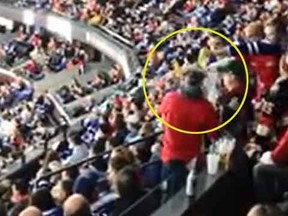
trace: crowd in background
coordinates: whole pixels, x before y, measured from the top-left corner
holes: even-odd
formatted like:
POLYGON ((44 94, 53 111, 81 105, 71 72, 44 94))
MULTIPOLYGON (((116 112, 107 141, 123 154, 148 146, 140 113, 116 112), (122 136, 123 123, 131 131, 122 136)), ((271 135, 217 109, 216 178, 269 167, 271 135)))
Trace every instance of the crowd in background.
MULTIPOLYGON (((35 92, 33 82, 44 79, 51 70, 54 73, 63 72, 64 69, 78 68, 78 75, 85 74, 85 65, 88 60, 88 56, 82 45, 77 42, 70 43, 50 35, 42 30, 33 30, 29 32, 22 24, 16 28, 12 38, 2 44, 1 55, 1 62, 4 68, 11 70, 16 75, 14 79, 8 78, 3 80, 1 84, 1 127, 3 130, 1 134, 1 165, 5 171, 7 164, 13 163, 18 158, 22 156, 21 152, 32 151, 32 149, 41 146, 45 142, 57 135, 59 120, 54 118, 55 106, 49 98, 42 92, 35 92)), ((78 96, 73 99, 79 98, 92 93, 93 89, 98 90, 113 84, 123 81, 122 72, 117 65, 108 72, 104 71, 98 76, 96 72, 91 82, 84 83, 83 87, 78 84, 77 77, 71 85, 71 93, 78 96), (86 92, 82 89, 92 89, 92 91, 86 92)), ((70 93, 70 87, 67 92, 70 93)))

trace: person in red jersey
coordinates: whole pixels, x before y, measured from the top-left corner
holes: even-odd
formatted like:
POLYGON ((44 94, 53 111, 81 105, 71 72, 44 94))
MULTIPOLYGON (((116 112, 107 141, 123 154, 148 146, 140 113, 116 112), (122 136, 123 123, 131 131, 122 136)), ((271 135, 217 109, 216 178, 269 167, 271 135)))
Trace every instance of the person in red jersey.
POLYGON ((288 125, 288 111, 287 107, 288 103, 288 59, 287 54, 282 56, 280 63, 280 76, 275 82, 264 96, 259 107, 259 115, 256 133, 257 133, 257 143, 261 144, 262 148, 264 147, 268 148, 267 143, 270 139, 272 134, 271 131, 276 132, 277 136, 281 136, 285 132, 288 125))
MULTIPOLYGON (((196 132, 199 131, 203 131, 215 128, 218 122, 216 113, 212 104, 204 97, 202 89, 202 83, 205 77, 203 73, 199 72, 191 71, 183 80, 180 85, 181 87, 177 90, 168 92, 164 97, 158 111, 162 118, 168 123, 173 126, 183 130, 196 132)), ((203 140, 203 135, 188 134, 179 132, 164 125, 164 132, 162 140, 161 158, 166 168, 167 174, 170 178, 168 182, 168 194, 173 195, 185 184, 187 173, 186 164, 201 153, 202 142, 203 140)), ((217 133, 210 133, 209 138, 216 138, 217 133)))

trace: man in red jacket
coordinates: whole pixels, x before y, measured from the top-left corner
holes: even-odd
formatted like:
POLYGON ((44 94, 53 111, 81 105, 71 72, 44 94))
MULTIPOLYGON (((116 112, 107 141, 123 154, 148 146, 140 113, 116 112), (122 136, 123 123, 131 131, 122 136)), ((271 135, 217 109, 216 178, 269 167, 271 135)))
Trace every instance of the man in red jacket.
POLYGON ((277 142, 274 148, 270 151, 265 152, 262 156, 259 164, 255 166, 253 171, 254 179, 256 194, 260 202, 275 202, 282 201, 284 193, 288 191, 288 183, 287 185, 288 179, 288 128, 286 131, 280 138, 277 142))
MULTIPOLYGON (((164 97, 158 111, 164 120, 175 127, 185 130, 194 132, 208 130, 216 127, 218 122, 216 113, 211 103, 203 96, 202 87, 202 82, 204 78, 204 73, 192 71, 191 74, 184 78, 182 82, 179 90, 169 92, 164 97)), ((201 148, 203 144, 203 135, 196 135, 181 133, 174 130, 168 127, 164 126, 164 133, 162 141, 161 159, 167 169, 167 173, 170 177, 170 181, 168 181, 168 194, 172 195, 178 191, 185 184, 187 172, 186 164, 201 153, 201 148)), ((216 133, 212 133, 208 136, 212 138, 216 136, 216 133)))

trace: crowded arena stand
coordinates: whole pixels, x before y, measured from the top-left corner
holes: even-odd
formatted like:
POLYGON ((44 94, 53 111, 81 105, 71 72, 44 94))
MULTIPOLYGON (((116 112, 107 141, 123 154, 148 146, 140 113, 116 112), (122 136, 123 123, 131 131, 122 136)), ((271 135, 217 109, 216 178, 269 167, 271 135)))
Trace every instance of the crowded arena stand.
POLYGON ((227 216, 283 216, 288 214, 288 43, 288 2, 283 0, 55 0, 0 0, 0 216, 227 216), (183 28, 187 29, 158 44, 158 42, 169 34, 183 28), (156 45, 153 55, 149 55, 156 45), (188 27, 199 28, 194 31, 188 27))

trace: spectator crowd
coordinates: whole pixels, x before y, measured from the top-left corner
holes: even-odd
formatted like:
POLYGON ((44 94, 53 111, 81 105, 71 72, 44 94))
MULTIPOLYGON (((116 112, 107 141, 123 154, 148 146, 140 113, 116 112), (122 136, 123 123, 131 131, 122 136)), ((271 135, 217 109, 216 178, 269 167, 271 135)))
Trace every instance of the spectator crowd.
MULTIPOLYGON (((90 0, 86 1, 38 0, 31 2, 26 0, 18 2, 18 6, 30 6, 64 15, 86 22, 91 25, 100 25, 110 29, 131 41, 139 58, 145 60, 149 52, 160 38, 173 31, 183 27, 196 26, 212 28, 225 35, 235 43, 245 58, 249 71, 249 89, 245 104, 232 122, 219 131, 209 134, 209 143, 213 143, 222 136, 227 133, 236 139, 236 143, 231 153, 229 168, 237 171, 241 177, 241 183, 255 191, 256 200, 259 204, 252 208, 247 216, 281 216, 288 209, 275 207, 277 203, 284 202, 287 191, 288 139, 287 79, 288 69, 287 39, 288 7, 287 2, 281 0, 229 1, 222 0, 150 1, 112 1, 90 0), (244 157, 236 157, 235 162, 233 156, 237 153, 244 157)), ((156 119, 145 101, 143 94, 139 90, 132 93, 125 92, 117 93, 102 104, 89 109, 92 115, 82 121, 79 130, 73 131, 61 127, 62 138, 52 146, 40 162, 36 173, 12 181, 10 190, 3 195, 2 215, 86 216, 103 215, 150 215, 159 205, 163 189, 151 195, 151 190, 166 180, 168 197, 185 184, 188 171, 183 167, 191 160, 201 154, 202 136, 182 134, 161 125, 156 119), (77 166, 72 166, 94 155, 94 159, 77 166), (143 199, 141 204, 135 205, 136 201, 148 195, 150 199, 143 199), (158 137, 152 135, 163 130, 163 135, 158 137), (64 172, 58 171, 65 167, 64 172), (173 178, 169 178, 169 171, 173 178)), ((164 42, 157 50, 149 63, 147 73, 147 84, 148 96, 153 106, 164 119, 173 119, 176 113, 183 112, 189 113, 189 105, 186 99, 196 98, 200 100, 198 109, 190 110, 193 120, 197 115, 197 121, 201 122, 201 129, 208 130, 230 118, 241 104, 247 82, 244 68, 235 49, 217 36, 211 34, 193 31, 179 34, 164 42), (210 85, 203 87, 204 81, 217 72, 217 79, 210 85), (212 106, 203 101, 207 95, 212 106), (180 94, 187 96, 184 100, 180 94)), ((48 99, 42 95, 33 100, 33 90, 23 82, 3 83, 0 88, 1 109, 4 118, 12 122, 13 137, 1 140, 1 153, 8 154, 15 150, 22 151, 21 146, 31 146, 38 141, 37 136, 47 140, 47 126, 54 108, 48 99)), ((28 60, 22 70, 22 75, 36 80, 43 78, 42 68, 28 54, 34 50, 45 53, 48 57, 45 64, 51 71, 60 72, 69 65, 80 65, 78 73, 82 75, 87 56, 81 46, 74 46, 67 42, 59 42, 54 38, 48 38, 46 47, 40 46, 42 38, 37 31, 30 35, 20 30, 16 40, 3 46, 1 57, 11 68, 15 61, 24 57, 28 60), (18 50, 25 43, 25 49, 18 50)), ((99 74, 84 84, 75 78, 70 86, 62 86, 57 92, 65 104, 122 80, 121 68, 116 64, 109 74, 99 74)), ((186 120, 191 116, 182 117, 176 122, 178 127, 191 129, 186 120)))

